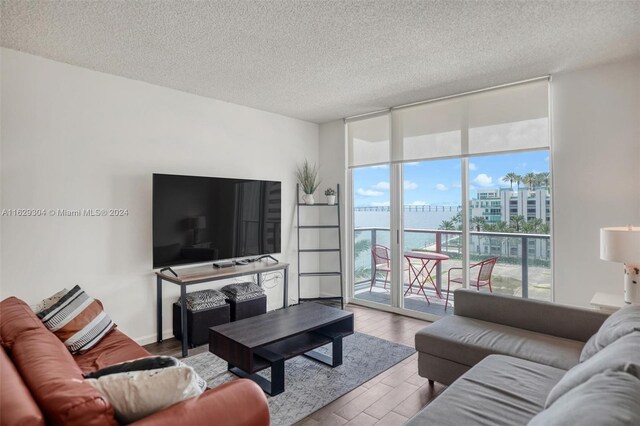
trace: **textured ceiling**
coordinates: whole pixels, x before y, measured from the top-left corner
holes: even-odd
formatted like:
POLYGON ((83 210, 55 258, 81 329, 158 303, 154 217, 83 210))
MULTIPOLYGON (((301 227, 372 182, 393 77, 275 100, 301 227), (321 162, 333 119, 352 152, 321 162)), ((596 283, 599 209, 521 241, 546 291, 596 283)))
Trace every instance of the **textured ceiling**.
POLYGON ((391 106, 640 55, 640 1, 330 1, 127 1, 12 1, 1 1, 1 46, 100 71, 320 123, 391 106))

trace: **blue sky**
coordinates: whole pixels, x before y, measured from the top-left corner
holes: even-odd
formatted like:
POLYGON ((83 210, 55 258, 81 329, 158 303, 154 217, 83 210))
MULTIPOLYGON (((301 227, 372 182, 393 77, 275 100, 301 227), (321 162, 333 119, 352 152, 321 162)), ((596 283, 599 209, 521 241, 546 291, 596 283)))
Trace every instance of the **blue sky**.
MULTIPOLYGON (((461 205, 461 159, 448 159, 404 164, 404 205, 461 205)), ((469 163, 470 196, 474 198, 478 189, 493 189, 511 186, 507 183, 502 182, 501 178, 511 171, 521 175, 531 172, 549 172, 549 154, 547 150, 522 153, 482 156, 470 158, 469 163)), ((372 206, 389 205, 389 166, 360 167, 353 170, 353 174, 355 206, 372 206)))

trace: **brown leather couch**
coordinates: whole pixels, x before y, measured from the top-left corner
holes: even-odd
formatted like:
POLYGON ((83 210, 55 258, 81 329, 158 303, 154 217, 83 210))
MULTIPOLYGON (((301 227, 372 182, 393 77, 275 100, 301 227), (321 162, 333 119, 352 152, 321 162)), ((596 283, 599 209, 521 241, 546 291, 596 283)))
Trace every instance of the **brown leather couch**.
MULTIPOLYGON (((151 355, 147 351, 116 328, 101 340, 99 344, 83 354, 73 356, 59 339, 45 327, 26 303, 13 296, 0 302, 0 342, 5 350, 0 350, 0 421, 3 426, 24 425, 117 425, 113 408, 107 400, 83 379, 84 374, 113 364, 151 355)), ((252 381, 240 379, 203 392, 201 396, 181 402, 140 420, 134 424, 143 425, 197 425, 204 424, 227 425, 269 425, 269 412, 266 397, 260 388, 252 381)))

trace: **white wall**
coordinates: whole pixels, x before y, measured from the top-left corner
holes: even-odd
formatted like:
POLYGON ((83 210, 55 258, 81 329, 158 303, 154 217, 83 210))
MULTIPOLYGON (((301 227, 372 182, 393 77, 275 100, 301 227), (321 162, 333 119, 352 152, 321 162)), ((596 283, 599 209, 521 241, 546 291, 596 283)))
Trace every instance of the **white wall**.
MULTIPOLYGON (((336 184, 340 185, 340 217, 342 236, 342 270, 346 271, 346 262, 348 258, 348 251, 346 245, 347 212, 350 206, 346 203, 349 190, 346 183, 346 148, 344 142, 345 133, 343 120, 338 120, 320 125, 319 139, 320 149, 319 161, 321 166, 320 171, 323 182, 319 191, 324 202, 324 190, 329 187, 336 188, 336 184)), ((320 282, 319 289, 320 294, 324 296, 336 296, 339 291, 337 278, 333 277, 324 279, 320 282)), ((319 262, 324 270, 335 270, 338 265, 337 253, 327 253, 319 255, 319 262)), ((336 248, 336 231, 330 231, 321 231, 320 238, 321 246, 327 248, 336 248)), ((322 214, 321 219, 325 224, 335 224, 337 220, 336 209, 326 207, 321 210, 322 214)), ((342 274, 346 279, 343 283, 344 287, 349 281, 346 274, 342 274)), ((344 297, 348 294, 345 287, 344 297)))
MULTIPOLYGON (((622 265, 599 260, 599 227, 629 224, 640 225, 640 60, 633 60, 553 76, 552 85, 553 110, 552 114, 554 161, 553 167, 555 262, 555 301, 562 303, 587 306, 595 291, 615 292, 622 295, 622 265)), ((325 181, 340 181, 347 193, 345 178, 344 131, 342 120, 320 125, 320 159, 325 181)), ((347 276, 347 286, 352 284, 347 276)))
POLYGON ((599 227, 631 224, 640 225, 640 59, 601 66, 584 70, 554 75, 552 80, 553 132, 553 166, 555 261, 555 301, 586 306, 595 292, 604 291, 623 295, 622 265, 599 260, 599 227))
MULTIPOLYGON (((283 182, 282 260, 293 262, 290 274, 290 300, 297 298, 294 227, 295 165, 305 159, 318 160, 318 126, 311 123, 60 63, 2 48, 1 115, 1 208, 127 208, 130 215, 121 218, 95 217, 1 217, 1 297, 14 295, 30 302, 49 296, 61 288, 79 284, 91 295, 102 300, 108 312, 124 332, 141 341, 155 340, 155 280, 152 272, 151 209, 151 176, 153 172, 278 180, 283 182)), ((179 295, 177 286, 166 284, 164 327, 170 334, 171 320, 170 304, 179 295)), ((269 290, 269 308, 280 307, 282 286, 269 290)))

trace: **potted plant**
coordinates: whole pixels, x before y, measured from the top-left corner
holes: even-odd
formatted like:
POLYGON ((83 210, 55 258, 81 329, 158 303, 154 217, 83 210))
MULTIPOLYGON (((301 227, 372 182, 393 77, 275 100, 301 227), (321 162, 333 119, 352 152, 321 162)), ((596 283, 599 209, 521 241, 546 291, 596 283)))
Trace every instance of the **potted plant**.
POLYGON ((313 205, 315 201, 314 200, 313 194, 317 189, 320 183, 318 176, 318 170, 316 166, 311 164, 306 160, 301 167, 297 167, 296 175, 302 190, 304 193, 303 200, 306 204, 313 205))
POLYGON ((334 205, 336 200, 336 194, 335 190, 331 188, 327 188, 325 191, 325 195, 327 198, 327 204, 330 205, 334 205))

